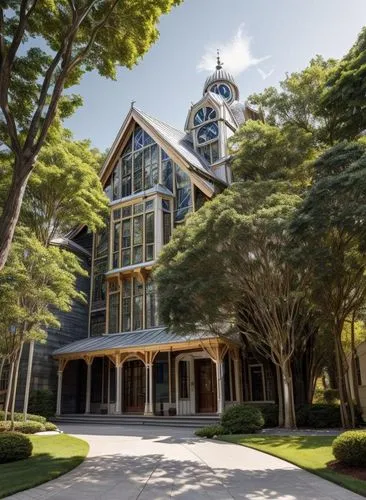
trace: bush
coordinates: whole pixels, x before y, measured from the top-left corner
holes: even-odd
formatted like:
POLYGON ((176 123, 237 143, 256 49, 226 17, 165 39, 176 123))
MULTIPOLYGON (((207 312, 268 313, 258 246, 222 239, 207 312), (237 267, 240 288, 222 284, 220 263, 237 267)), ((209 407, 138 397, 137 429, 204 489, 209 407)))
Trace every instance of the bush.
MULTIPOLYGON (((43 423, 32 421, 22 422, 14 421, 14 430, 20 433, 27 434, 32 434, 46 430, 43 423)), ((10 431, 11 427, 11 421, 2 421, 0 424, 0 433, 3 432, 10 431)))
POLYGON ((0 463, 5 463, 13 461, 20 460, 30 457, 32 453, 32 444, 28 437, 16 432, 5 432, 0 434, 0 463))
POLYGON ((325 389, 323 395, 324 401, 328 404, 336 404, 339 400, 339 390, 337 389, 325 389))
POLYGON ((48 390, 39 390, 31 392, 29 402, 29 411, 36 414, 41 415, 47 419, 55 415, 56 407, 56 398, 54 393, 48 390))
POLYGON ((225 410, 221 418, 221 424, 224 429, 224 433, 231 434, 242 434, 253 433, 261 429, 264 424, 264 419, 260 410, 254 406, 246 405, 234 405, 225 410))
MULTIPOLYGON (((46 418, 40 415, 31 414, 27 414, 27 420, 39 422, 43 424, 46 422, 46 418)), ((22 413, 15 412, 14 415, 14 420, 17 421, 24 421, 24 414, 22 413)), ((4 411, 0 411, 0 421, 4 421, 5 416, 5 412, 4 411)), ((10 412, 9 411, 7 417, 9 421, 10 416, 10 412)))
POLYGON ((224 434, 224 430, 222 426, 220 425, 210 425, 203 428, 201 428, 195 431, 195 435, 199 437, 203 437, 212 438, 216 436, 224 434))
POLYGON ((347 465, 353 466, 366 467, 366 431, 347 431, 338 436, 333 442, 333 454, 337 460, 347 465))
POLYGON ((48 431, 55 431, 57 430, 57 426, 54 424, 50 422, 46 422, 44 425, 45 430, 48 431))
POLYGON ((279 423, 278 424, 279 408, 278 404, 270 403, 260 403, 258 404, 253 404, 253 407, 258 408, 261 412, 264 419, 264 428, 278 427, 279 423))
POLYGON ((296 408, 297 427, 307 427, 319 429, 324 428, 337 428, 341 427, 341 418, 339 405, 317 404, 311 405, 301 405, 296 408))

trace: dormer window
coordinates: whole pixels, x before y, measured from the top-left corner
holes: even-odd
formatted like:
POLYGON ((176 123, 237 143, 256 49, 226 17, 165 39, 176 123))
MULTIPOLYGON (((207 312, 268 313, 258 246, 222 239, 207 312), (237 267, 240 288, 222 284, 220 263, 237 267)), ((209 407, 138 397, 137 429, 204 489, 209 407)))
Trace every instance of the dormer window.
POLYGON ((197 136, 197 140, 199 144, 202 144, 215 139, 218 137, 218 126, 216 122, 213 122, 202 126, 198 131, 197 136))
POLYGON ((218 83, 211 86, 210 91, 215 93, 223 97, 227 102, 231 102, 232 98, 232 92, 229 86, 229 85, 222 83, 218 83))
POLYGON ((216 119, 216 112, 213 108, 209 107, 203 107, 195 114, 194 119, 194 125, 196 126, 204 123, 208 121, 216 119))

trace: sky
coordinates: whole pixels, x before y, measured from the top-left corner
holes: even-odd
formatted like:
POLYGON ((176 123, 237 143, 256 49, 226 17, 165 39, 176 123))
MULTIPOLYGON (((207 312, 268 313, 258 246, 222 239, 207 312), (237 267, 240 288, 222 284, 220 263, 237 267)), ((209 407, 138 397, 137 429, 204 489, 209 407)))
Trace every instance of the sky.
POLYGON ((186 0, 161 19, 159 25, 160 37, 143 59, 131 70, 119 67, 116 81, 107 80, 94 72, 85 75, 80 85, 72 90, 83 97, 84 104, 66 123, 77 139, 90 139, 92 144, 103 151, 111 146, 133 100, 137 108, 179 129, 183 129, 189 106, 201 98, 205 78, 214 71, 216 50, 220 48, 224 69, 234 74, 240 90, 240 100, 244 102, 248 95, 262 91, 266 87, 278 84, 286 74, 303 69, 317 53, 327 58, 341 58, 349 49, 366 23, 366 0, 186 0))

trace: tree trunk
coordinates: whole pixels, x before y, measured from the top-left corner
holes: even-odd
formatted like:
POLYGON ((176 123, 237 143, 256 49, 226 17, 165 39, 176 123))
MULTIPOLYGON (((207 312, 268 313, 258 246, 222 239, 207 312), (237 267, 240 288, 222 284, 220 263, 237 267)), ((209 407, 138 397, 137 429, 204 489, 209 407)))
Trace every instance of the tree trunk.
POLYGON ((23 346, 24 342, 22 341, 20 345, 20 346, 16 363, 16 367, 14 376, 13 385, 12 407, 11 408, 11 430, 14 430, 14 422, 15 404, 16 400, 17 388, 19 372, 19 368, 22 354, 23 346))
POLYGON ((358 412, 361 413, 362 409, 361 406, 361 402, 360 398, 358 381, 357 368, 357 353, 355 343, 355 316, 353 313, 351 324, 351 367, 352 387, 355 401, 358 412))
POLYGON ((12 392, 12 386, 14 371, 14 361, 11 361, 10 366, 10 370, 7 389, 6 396, 4 411, 4 420, 7 420, 7 416, 9 407, 10 400, 12 392))
POLYGON ((1 384, 2 375, 5 362, 5 358, 4 356, 1 360, 0 367, 0 382, 1 384))
POLYGON ((0 271, 2 270, 6 263, 9 253, 16 226, 18 221, 24 195, 24 194, 34 162, 26 162, 19 159, 14 165, 12 181, 10 186, 0 219, 0 271))
POLYGON ((280 367, 276 364, 276 377, 277 381, 278 401, 279 408, 278 421, 278 425, 283 428, 284 422, 284 408, 283 395, 283 391, 282 376, 280 367))
POLYGON ((289 365, 289 361, 282 367, 283 381, 284 409, 284 427, 290 429, 296 428, 296 423, 294 403, 293 388, 291 376, 291 368, 289 365))
POLYGON ((345 428, 351 428, 353 423, 351 409, 353 404, 348 389, 345 379, 345 370, 343 358, 343 350, 342 348, 340 334, 337 333, 342 330, 338 329, 336 334, 335 332, 335 354, 337 373, 339 394, 340 400, 340 406, 342 425, 345 428))
POLYGON ((32 369, 33 362, 34 346, 35 343, 33 339, 29 344, 28 363, 26 381, 23 410, 24 416, 24 420, 25 422, 27 418, 28 408, 29 398, 32 369))

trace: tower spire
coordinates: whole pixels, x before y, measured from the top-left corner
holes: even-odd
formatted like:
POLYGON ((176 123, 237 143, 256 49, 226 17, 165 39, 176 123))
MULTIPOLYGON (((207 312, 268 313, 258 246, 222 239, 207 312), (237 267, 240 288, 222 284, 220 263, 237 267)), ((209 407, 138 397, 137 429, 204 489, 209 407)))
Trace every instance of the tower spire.
POLYGON ((217 51, 217 62, 216 69, 218 70, 222 69, 223 64, 220 59, 220 52, 218 48, 217 51))

